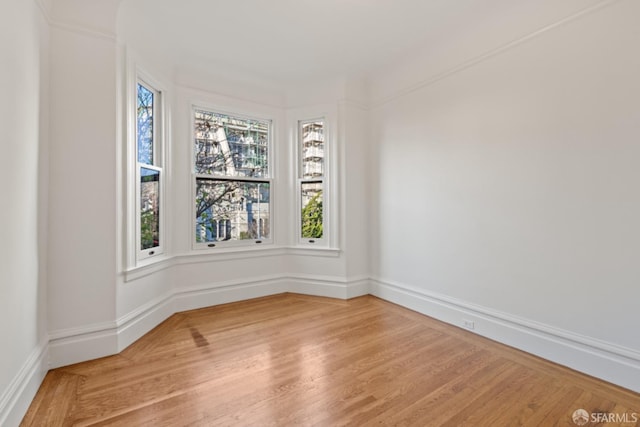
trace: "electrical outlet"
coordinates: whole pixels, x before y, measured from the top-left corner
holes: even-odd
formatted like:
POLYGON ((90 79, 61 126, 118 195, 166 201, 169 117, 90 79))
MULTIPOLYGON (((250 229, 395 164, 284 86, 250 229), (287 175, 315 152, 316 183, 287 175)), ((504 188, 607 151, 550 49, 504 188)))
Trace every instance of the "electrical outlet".
POLYGON ((462 322, 463 324, 463 325, 466 329, 473 330, 475 327, 475 325, 473 321, 465 319, 464 318, 462 322))

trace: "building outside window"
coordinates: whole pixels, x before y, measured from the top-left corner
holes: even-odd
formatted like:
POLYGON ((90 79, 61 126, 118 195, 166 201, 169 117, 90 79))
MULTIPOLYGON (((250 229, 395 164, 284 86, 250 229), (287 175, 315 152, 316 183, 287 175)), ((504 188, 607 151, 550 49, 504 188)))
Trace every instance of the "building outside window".
POLYGON ((325 188, 325 123, 322 119, 299 122, 298 137, 299 169, 299 186, 300 214, 299 235, 302 242, 315 244, 325 237, 325 210, 324 206, 325 188))
POLYGON ((243 242, 248 243, 262 243, 271 239, 271 199, 272 173, 269 162, 272 128, 272 121, 217 112, 199 108, 193 108, 194 124, 194 191, 195 231, 194 240, 196 247, 212 247, 243 242))

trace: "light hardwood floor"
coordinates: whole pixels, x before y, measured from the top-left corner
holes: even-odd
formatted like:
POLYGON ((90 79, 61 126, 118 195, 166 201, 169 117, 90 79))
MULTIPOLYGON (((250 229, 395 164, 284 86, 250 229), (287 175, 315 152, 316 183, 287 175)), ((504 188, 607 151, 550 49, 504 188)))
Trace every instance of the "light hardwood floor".
MULTIPOLYGON (((640 415, 640 395, 594 379, 368 295, 346 301, 292 294, 284 294, 175 314, 120 354, 50 371, 22 422, 22 426, 333 426, 341 425, 494 426, 575 426, 571 416, 579 407, 591 412, 640 415)), ((608 425, 640 425, 632 422, 608 425)))

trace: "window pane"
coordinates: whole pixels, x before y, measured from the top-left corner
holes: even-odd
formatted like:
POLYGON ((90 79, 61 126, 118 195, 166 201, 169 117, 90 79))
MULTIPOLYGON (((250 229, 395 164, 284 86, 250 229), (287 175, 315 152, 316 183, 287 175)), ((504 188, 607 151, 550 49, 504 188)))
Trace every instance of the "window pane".
POLYGON ((153 150, 153 134, 154 92, 139 83, 137 89, 137 140, 138 162, 150 165, 154 165, 153 150))
POLYGON ((240 118, 206 111, 196 110, 195 115, 195 172, 199 174, 206 174, 230 177, 268 177, 268 145, 270 122, 240 118))
POLYGON ((324 121, 315 121, 313 122, 303 123, 301 126, 302 148, 302 178, 314 178, 324 176, 323 168, 324 164, 324 121))
POLYGON ((270 194, 270 182, 250 182, 226 180, 202 179, 196 179, 196 242, 208 242, 270 238, 270 218, 269 214, 270 194))
POLYGON ((144 250, 159 246, 159 236, 160 226, 159 210, 160 172, 158 171, 142 167, 140 170, 141 179, 140 196, 140 223, 141 249, 144 250))
POLYGON ((323 182, 303 182, 301 185, 301 192, 302 208, 301 215, 302 221, 301 228, 302 238, 323 238, 323 182))

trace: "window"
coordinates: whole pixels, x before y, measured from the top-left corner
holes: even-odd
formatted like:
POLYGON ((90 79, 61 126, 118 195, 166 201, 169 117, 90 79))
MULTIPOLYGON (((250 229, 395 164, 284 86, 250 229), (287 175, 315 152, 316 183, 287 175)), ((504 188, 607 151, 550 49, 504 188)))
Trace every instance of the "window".
POLYGON ((298 137, 299 169, 299 190, 300 210, 299 237, 303 243, 315 244, 321 242, 325 235, 325 210, 324 206, 325 186, 325 123, 323 119, 299 122, 298 137))
POLYGON ((198 108, 194 108, 194 191, 195 233, 194 240, 196 247, 206 248, 239 243, 262 243, 271 239, 271 173, 269 161, 272 129, 271 121, 221 113, 198 108))
POLYGON ((136 217, 138 259, 148 258, 162 253, 162 227, 163 215, 161 204, 163 180, 161 132, 160 93, 149 85, 139 80, 136 85, 136 112, 135 129, 136 151, 137 212, 136 217))

